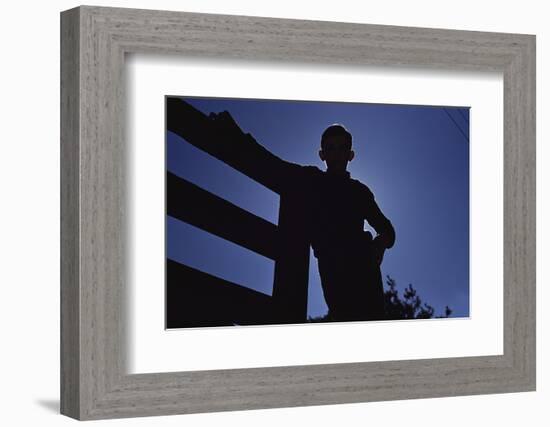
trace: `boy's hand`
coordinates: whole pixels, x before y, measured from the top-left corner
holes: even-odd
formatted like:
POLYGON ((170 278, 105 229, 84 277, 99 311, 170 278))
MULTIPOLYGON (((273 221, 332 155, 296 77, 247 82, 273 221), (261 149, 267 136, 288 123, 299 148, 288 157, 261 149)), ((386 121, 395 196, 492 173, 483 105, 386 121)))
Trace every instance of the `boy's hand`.
POLYGON ((243 133, 239 126, 228 111, 223 111, 219 113, 210 113, 209 118, 215 122, 219 126, 227 132, 231 134, 241 134, 243 133))
POLYGON ((377 236, 373 241, 372 243, 373 253, 375 259, 378 265, 381 265, 384 255, 386 248, 387 247, 383 244, 383 240, 377 236))

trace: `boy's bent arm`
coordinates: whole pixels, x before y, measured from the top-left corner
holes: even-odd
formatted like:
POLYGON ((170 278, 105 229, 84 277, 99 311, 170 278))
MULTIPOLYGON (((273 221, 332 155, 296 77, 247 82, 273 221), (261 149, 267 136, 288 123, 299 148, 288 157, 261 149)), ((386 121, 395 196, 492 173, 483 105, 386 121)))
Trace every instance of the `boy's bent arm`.
POLYGON ((368 189, 365 199, 365 207, 364 205, 365 218, 370 225, 375 229, 378 234, 376 238, 382 246, 388 249, 394 245, 395 241, 395 229, 390 221, 381 211, 375 200, 373 193, 368 189))

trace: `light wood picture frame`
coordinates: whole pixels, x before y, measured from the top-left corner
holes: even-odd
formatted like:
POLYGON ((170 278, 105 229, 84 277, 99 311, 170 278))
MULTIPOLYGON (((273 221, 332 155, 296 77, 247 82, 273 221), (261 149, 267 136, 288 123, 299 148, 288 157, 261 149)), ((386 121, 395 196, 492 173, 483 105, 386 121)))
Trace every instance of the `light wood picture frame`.
POLYGON ((535 326, 535 36, 529 35, 448 30, 192 13, 82 6, 61 13, 61 413, 81 420, 238 410, 527 391, 536 390, 535 326), (155 53, 211 57, 293 61, 302 63, 420 67, 435 69, 496 71, 504 73, 504 225, 503 354, 495 356, 456 357, 435 359, 331 364, 165 373, 127 374, 125 304, 126 271, 126 193, 124 99, 124 62, 126 53, 155 53))

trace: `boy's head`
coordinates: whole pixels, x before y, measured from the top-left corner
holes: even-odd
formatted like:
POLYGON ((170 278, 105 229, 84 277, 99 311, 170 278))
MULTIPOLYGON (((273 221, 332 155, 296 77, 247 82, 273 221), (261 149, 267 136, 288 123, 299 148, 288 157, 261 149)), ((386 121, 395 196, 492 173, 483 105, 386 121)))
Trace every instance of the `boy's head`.
POLYGON ((354 158, 354 153, 352 149, 352 136, 341 124, 333 124, 324 131, 321 138, 321 148, 319 151, 319 156, 321 160, 326 162, 328 169, 335 171, 345 171, 347 168, 347 163, 354 158))

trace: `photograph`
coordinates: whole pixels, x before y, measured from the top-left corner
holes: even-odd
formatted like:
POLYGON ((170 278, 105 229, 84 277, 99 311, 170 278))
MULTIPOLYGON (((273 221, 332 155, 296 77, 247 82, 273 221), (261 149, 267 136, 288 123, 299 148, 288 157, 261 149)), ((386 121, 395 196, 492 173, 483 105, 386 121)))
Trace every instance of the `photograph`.
POLYGON ((165 97, 166 128, 165 305, 166 329, 331 322, 387 321, 470 317, 469 269, 469 126, 470 110, 468 106, 402 105, 316 101, 169 96, 165 97))

